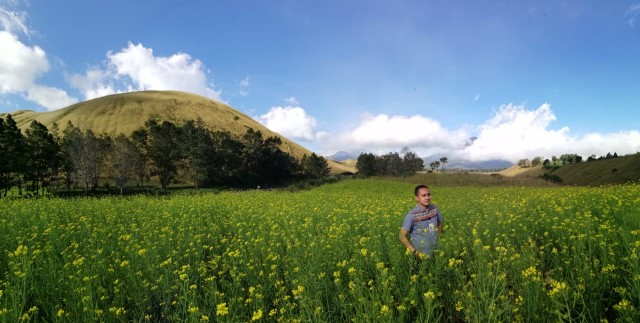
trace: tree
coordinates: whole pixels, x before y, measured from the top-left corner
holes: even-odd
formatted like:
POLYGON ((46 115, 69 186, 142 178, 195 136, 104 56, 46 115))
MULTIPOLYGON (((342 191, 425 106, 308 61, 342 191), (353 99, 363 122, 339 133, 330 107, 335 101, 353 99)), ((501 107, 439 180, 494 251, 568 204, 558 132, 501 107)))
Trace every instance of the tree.
POLYGON ((441 157, 439 161, 440 161, 442 169, 443 173, 444 171, 444 167, 447 162, 448 162, 448 158, 446 157, 441 157))
POLYGON ((406 152, 403 157, 402 164, 403 162, 403 175, 407 176, 415 173, 424 169, 424 163, 423 159, 418 157, 415 153, 411 152, 406 152))
POLYGON ((535 167, 536 166, 542 164, 543 160, 542 157, 538 156, 534 158, 531 161, 531 165, 535 167))
POLYGON ((178 164, 183 157, 180 145, 181 129, 174 124, 168 121, 163 121, 160 125, 154 120, 150 120, 145 123, 149 134, 149 138, 148 155, 153 164, 151 175, 158 175, 162 189, 168 189, 169 184, 174 180, 178 169, 178 164))
POLYGON ((123 195, 124 188, 131 179, 135 177, 135 168, 133 166, 135 162, 136 154, 136 148, 134 143, 127 137, 123 134, 120 134, 114 138, 112 143, 110 152, 111 156, 111 168, 110 174, 116 185, 120 190, 120 195, 123 195))
POLYGON ((140 186, 144 187, 145 179, 148 179, 149 175, 149 171, 148 167, 149 161, 148 153, 149 149, 149 134, 146 128, 140 128, 132 132, 131 136, 131 140, 135 148, 134 153, 133 160, 132 164, 133 172, 137 178, 140 186))
POLYGON ((214 131, 211 135, 213 150, 212 156, 207 167, 207 180, 210 184, 217 185, 223 185, 238 186, 241 181, 241 177, 243 172, 242 168, 237 165, 243 165, 242 157, 244 152, 244 144, 227 131, 214 131))
POLYGON ((305 154, 302 158, 301 163, 302 174, 304 178, 311 179, 320 179, 328 176, 330 172, 330 169, 327 161, 324 157, 316 155, 317 154, 313 153, 309 157, 305 154))
POLYGON ((430 167, 432 172, 439 168, 440 166, 440 161, 434 161, 430 163, 430 167))
POLYGON ((21 193, 20 175, 25 171, 24 165, 26 156, 24 137, 17 126, 17 125, 10 114, 6 116, 6 121, 0 118, 0 189, 4 192, 0 192, 0 196, 4 195, 6 197, 10 188, 17 183, 21 193))
POLYGON ((392 152, 380 157, 384 160, 384 166, 383 170, 382 175, 393 176, 397 176, 401 174, 403 166, 402 160, 398 153, 392 152))
POLYGON ((99 184, 99 180, 107 161, 111 139, 105 135, 98 137, 88 128, 84 133, 79 129, 70 125, 65 131, 63 139, 66 149, 66 155, 70 158, 73 171, 77 173, 78 181, 82 183, 84 187, 85 193, 96 190, 99 184))
POLYGON ((32 182, 31 189, 37 197, 41 188, 43 194, 50 181, 51 177, 55 175, 60 163, 60 148, 53 136, 49 133, 47 127, 35 120, 33 120, 26 132, 25 141, 27 145, 27 149, 26 170, 25 174, 28 180, 32 182))
POLYGON ((361 153, 358 157, 356 162, 356 166, 359 175, 366 177, 374 176, 376 174, 375 165, 376 164, 375 159, 375 155, 371 153, 361 153))
POLYGON ((518 166, 523 167, 530 167, 531 165, 531 163, 529 159, 520 159, 518 162, 518 166))
POLYGON ((207 179, 207 168, 209 163, 212 159, 213 149, 213 143, 209 132, 204 126, 202 119, 198 118, 197 122, 187 121, 182 128, 182 145, 184 160, 184 169, 186 174, 193 182, 196 189, 207 179))
POLYGON ((245 183, 252 186, 256 186, 278 184, 291 179, 298 170, 299 166, 295 159, 280 149, 282 142, 280 138, 274 136, 263 139, 261 131, 256 131, 249 127, 241 139, 244 145, 243 154, 243 167, 245 183))

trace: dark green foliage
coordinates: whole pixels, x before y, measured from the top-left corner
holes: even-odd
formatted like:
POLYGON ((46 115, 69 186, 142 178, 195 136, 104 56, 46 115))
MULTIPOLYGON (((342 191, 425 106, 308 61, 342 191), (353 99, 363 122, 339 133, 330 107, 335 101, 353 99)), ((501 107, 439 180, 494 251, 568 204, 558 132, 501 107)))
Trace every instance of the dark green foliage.
POLYGON ((180 141, 182 134, 182 129, 170 122, 164 120, 160 125, 154 120, 149 120, 145 125, 149 134, 148 155, 152 164, 152 168, 151 175, 158 175, 162 189, 167 189, 170 183, 174 180, 178 170, 178 163, 183 157, 183 149, 181 149, 180 141))
POLYGON ((558 175, 545 173, 546 174, 541 175, 540 177, 547 181, 548 181, 559 184, 562 183, 562 177, 561 179, 558 175))
POLYGON ((324 157, 316 155, 315 153, 312 153, 311 156, 304 155, 301 161, 302 176, 307 179, 311 179, 314 180, 323 178, 329 176, 330 170, 327 161, 324 157))
POLYGON ((13 185, 20 184, 20 175, 24 170, 24 164, 26 156, 26 147, 24 141, 24 137, 17 126, 11 115, 7 115, 6 120, 0 119, 0 196, 7 196, 8 191, 13 185))
POLYGON ((358 169, 358 174, 362 176, 367 177, 376 175, 376 168, 375 170, 376 162, 375 163, 376 156, 371 153, 361 153, 358 157, 356 164, 356 168, 358 169))
POLYGON ((357 160, 356 167, 358 170, 358 175, 365 177, 374 176, 408 176, 416 173, 416 172, 424 169, 424 161, 414 153, 406 150, 402 158, 398 153, 389 153, 381 156, 377 156, 371 153, 364 153, 360 154, 357 160))
POLYGON ((44 125, 34 120, 30 125, 26 132, 25 140, 27 149, 25 169, 25 179, 31 182, 30 191, 38 197, 40 189, 44 190, 48 185, 53 176, 57 173, 57 170, 61 162, 60 152, 60 148, 53 136, 44 125))

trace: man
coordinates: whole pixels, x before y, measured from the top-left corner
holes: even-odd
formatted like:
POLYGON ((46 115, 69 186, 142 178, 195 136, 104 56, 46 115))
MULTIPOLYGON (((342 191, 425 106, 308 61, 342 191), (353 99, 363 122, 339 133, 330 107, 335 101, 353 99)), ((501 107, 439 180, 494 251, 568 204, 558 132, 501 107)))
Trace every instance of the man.
POLYGON ((430 189, 425 185, 417 185, 414 191, 416 200, 418 204, 412 209, 406 215, 399 233, 400 242, 413 254, 417 256, 422 254, 427 255, 431 255, 438 245, 438 240, 442 230, 443 217, 438 207, 431 203, 431 196, 430 189), (409 233, 410 239, 407 236, 409 233))

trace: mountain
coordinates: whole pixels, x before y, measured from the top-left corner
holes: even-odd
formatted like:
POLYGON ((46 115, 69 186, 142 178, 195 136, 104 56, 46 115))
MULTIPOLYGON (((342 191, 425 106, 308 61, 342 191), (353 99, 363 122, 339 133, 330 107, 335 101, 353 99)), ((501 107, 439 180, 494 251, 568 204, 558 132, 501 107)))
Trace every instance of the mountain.
MULTIPOLYGON (((514 164, 509 161, 497 159, 488 160, 484 161, 472 161, 461 159, 456 159, 448 158, 448 162, 444 165, 445 169, 473 170, 501 169, 504 169, 512 166, 514 164)), ((430 163, 435 161, 439 161, 441 157, 446 156, 446 154, 440 154, 436 155, 433 155, 423 158, 425 167, 426 169, 430 169, 430 163)))
MULTIPOLYGON (((110 95, 74 104, 63 109, 47 112, 38 112, 27 110, 20 110, 10 114, 23 132, 28 128, 32 120, 36 120, 51 130, 55 122, 61 132, 69 121, 81 130, 91 129, 96 134, 106 133, 113 135, 121 133, 128 135, 137 129, 144 126, 145 122, 152 118, 160 121, 168 121, 178 125, 190 120, 202 119, 206 127, 213 131, 226 131, 239 136, 245 133, 248 128, 261 131, 265 137, 272 136, 280 137, 282 141, 281 149, 299 159, 305 154, 310 155, 311 151, 267 128, 253 119, 229 106, 211 99, 190 93, 175 91, 142 91, 110 95)), ((334 173, 339 173, 356 170, 329 160, 329 165, 334 173)), ((7 114, 0 114, 4 118, 7 114)))
POLYGON ((338 152, 332 155, 325 157, 331 160, 342 162, 350 160, 357 160, 359 154, 347 152, 345 151, 338 151, 338 152))

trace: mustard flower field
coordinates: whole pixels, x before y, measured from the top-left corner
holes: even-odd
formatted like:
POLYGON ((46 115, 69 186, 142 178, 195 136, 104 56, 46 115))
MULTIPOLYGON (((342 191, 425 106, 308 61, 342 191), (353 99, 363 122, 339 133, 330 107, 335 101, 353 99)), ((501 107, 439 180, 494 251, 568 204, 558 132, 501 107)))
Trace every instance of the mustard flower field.
POLYGON ((433 202, 441 208, 445 221, 439 249, 429 258, 414 258, 397 240, 404 214, 415 205, 412 184, 378 180, 347 180, 306 191, 252 191, 155 198, 150 197, 6 200, 0 202, 0 322, 38 321, 81 322, 95 321, 264 322, 424 322, 435 321, 480 322, 503 321, 542 322, 559 321, 640 322, 640 185, 596 187, 522 188, 432 187, 433 202))

